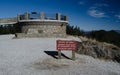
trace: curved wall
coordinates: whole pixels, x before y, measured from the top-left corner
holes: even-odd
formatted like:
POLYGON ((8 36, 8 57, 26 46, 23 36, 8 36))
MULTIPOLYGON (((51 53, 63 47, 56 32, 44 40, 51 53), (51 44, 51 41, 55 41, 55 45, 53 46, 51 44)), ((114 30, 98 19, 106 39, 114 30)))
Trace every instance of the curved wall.
POLYGON ((67 23, 66 22, 52 21, 22 21, 24 22, 19 22, 19 25, 23 26, 22 27, 22 33, 31 34, 50 34, 48 35, 53 34, 66 34, 66 27, 67 23))

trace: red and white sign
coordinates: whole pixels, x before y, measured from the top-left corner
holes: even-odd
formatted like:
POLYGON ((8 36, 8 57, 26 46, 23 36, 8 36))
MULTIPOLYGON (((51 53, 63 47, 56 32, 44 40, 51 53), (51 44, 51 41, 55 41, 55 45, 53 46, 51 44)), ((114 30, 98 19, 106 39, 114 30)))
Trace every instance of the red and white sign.
POLYGON ((77 42, 72 40, 57 40, 56 44, 57 42, 57 50, 77 50, 77 42))

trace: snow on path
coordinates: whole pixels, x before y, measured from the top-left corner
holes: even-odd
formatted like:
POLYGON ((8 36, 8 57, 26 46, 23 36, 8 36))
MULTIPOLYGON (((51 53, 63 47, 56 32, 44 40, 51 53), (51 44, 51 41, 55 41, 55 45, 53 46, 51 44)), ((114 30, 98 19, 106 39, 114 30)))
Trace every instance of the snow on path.
MULTIPOLYGON (((78 38, 70 36, 67 38, 33 38, 15 39, 11 39, 15 36, 13 35, 0 35, 0 75, 120 75, 120 65, 111 61, 101 61, 88 56, 76 54, 76 60, 74 61, 65 58, 59 60, 54 58, 46 53, 47 52, 54 52, 54 54, 57 50, 56 49, 56 40, 66 40, 73 40, 82 41, 78 38)), ((71 51, 62 51, 63 54, 68 57, 71 57, 71 51)))

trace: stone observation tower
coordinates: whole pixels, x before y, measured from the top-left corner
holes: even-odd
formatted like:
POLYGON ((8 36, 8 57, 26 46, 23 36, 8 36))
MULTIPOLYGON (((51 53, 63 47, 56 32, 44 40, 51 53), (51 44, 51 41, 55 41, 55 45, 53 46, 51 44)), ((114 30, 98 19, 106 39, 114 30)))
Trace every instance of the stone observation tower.
POLYGON ((29 13, 27 12, 24 14, 18 14, 17 19, 17 25, 21 26, 21 33, 17 33, 15 34, 17 38, 30 37, 66 37, 66 26, 68 23, 68 17, 66 16, 61 15, 60 13, 52 14, 46 14, 42 12, 41 13, 33 12, 29 13))
POLYGON ((14 35, 18 38, 29 37, 66 37, 66 26, 68 23, 68 17, 63 15, 59 13, 53 14, 49 14, 41 12, 42 13, 33 12, 29 13, 27 12, 23 14, 18 14, 17 17, 7 18, 0 18, 0 25, 4 25, 2 26, 9 25, 15 25, 19 28, 20 32, 21 33, 17 33, 14 35))

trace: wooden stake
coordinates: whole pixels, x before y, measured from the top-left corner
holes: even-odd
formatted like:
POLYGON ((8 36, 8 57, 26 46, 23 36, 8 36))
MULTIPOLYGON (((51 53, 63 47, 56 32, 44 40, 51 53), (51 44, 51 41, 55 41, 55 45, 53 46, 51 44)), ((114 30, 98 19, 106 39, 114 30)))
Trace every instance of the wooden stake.
POLYGON ((58 56, 60 60, 61 58, 61 50, 58 50, 58 56))
POLYGON ((72 60, 75 60, 75 52, 76 51, 72 50, 72 60))

